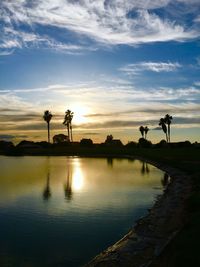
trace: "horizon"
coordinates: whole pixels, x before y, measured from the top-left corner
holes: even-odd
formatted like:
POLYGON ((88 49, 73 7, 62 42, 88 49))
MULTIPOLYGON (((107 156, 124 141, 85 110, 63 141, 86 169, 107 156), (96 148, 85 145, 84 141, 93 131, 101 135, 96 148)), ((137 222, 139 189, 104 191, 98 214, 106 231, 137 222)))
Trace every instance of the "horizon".
POLYGON ((72 121, 74 141, 78 141, 84 138, 90 138, 95 142, 103 142, 108 134, 112 134, 115 139, 120 139, 124 144, 130 141, 137 141, 141 136, 139 129, 141 125, 150 127, 148 138, 152 143, 156 143, 165 138, 165 134, 157 129, 160 118, 169 113, 173 118, 171 126, 171 141, 175 142, 188 140, 192 142, 200 142, 200 79, 199 75, 200 71, 200 2, 196 0, 182 0, 142 1, 102 0, 92 3, 88 0, 80 1, 29 1, 23 0, 17 1, 9 1, 2 0, 0 4, 0 31, 1 35, 0 50, 0 139, 9 140, 15 143, 24 140, 42 141, 47 139, 46 123, 43 119, 43 114, 45 110, 51 111, 53 115, 51 122, 51 138, 56 134, 68 132, 63 123, 65 110, 69 109, 75 114, 72 121))

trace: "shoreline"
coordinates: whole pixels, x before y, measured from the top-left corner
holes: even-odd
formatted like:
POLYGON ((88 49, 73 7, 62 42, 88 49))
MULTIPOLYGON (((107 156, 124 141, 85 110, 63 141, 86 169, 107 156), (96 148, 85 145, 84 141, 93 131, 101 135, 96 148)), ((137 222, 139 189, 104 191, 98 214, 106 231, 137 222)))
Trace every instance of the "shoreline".
MULTIPOLYGON (((162 194, 158 196, 153 206, 149 211, 147 215, 136 221, 136 223, 133 227, 124 237, 92 259, 88 263, 83 266, 85 267, 129 267, 146 267, 151 266, 154 262, 161 254, 167 246, 180 231, 183 228, 187 221, 186 215, 187 201, 192 192, 192 181, 190 176, 179 170, 164 164, 141 157, 133 157, 147 162, 167 173, 170 176, 171 180, 162 194)), ((131 156, 125 156, 125 158, 134 158, 131 156)))

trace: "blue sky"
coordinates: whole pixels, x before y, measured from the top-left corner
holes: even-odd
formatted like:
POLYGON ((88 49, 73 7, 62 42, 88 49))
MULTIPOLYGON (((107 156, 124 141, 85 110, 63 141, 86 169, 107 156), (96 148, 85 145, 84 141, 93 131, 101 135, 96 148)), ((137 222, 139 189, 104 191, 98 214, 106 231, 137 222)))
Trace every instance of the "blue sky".
POLYGON ((140 136, 138 129, 140 125, 147 125, 151 130, 148 137, 151 141, 156 142, 164 138, 164 134, 157 129, 159 119, 169 112, 173 117, 171 141, 185 140, 199 141, 200 131, 200 8, 200 0, 134 0, 100 0, 96 1, 84 0, 71 1, 67 0, 39 0, 31 1, 23 0, 11 1, 1 0, 0 6, 0 137, 16 141, 27 139, 42 140, 46 138, 46 126, 42 119, 43 110, 49 109, 54 115, 51 122, 52 134, 67 132, 62 123, 65 110, 70 109, 74 112, 74 139, 79 141, 82 137, 91 138, 95 141, 103 141, 107 134, 113 134, 115 138, 119 138, 125 143, 132 140, 138 140, 140 136))

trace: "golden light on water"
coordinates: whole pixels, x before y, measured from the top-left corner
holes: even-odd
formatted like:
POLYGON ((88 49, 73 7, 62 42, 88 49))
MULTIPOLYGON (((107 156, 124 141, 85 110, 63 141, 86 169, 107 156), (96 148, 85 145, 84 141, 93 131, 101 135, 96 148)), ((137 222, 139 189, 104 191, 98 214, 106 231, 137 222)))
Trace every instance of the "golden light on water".
POLYGON ((73 170, 72 183, 72 187, 74 191, 81 191, 83 189, 84 185, 84 177, 80 164, 79 160, 78 158, 73 166, 73 170))

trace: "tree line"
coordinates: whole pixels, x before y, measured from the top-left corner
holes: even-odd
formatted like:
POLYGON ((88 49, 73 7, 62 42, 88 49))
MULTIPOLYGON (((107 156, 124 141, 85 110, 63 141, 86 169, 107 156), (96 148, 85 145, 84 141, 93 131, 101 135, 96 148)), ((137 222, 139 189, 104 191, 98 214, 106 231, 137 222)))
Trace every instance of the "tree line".
MULTIPOLYGON (((164 116, 166 117, 160 118, 158 125, 161 126, 162 129, 165 134, 167 143, 170 143, 171 135, 171 130, 170 128, 172 120, 173 119, 171 115, 167 114, 164 116)), ((70 142, 73 142, 72 125, 72 121, 74 114, 71 110, 68 109, 65 113, 64 117, 63 126, 64 124, 67 128, 68 136, 70 142)), ((44 113, 43 117, 44 121, 46 121, 47 125, 48 139, 49 144, 50 142, 50 122, 53 116, 51 112, 49 110, 45 110, 44 113)), ((139 128, 142 138, 147 139, 147 135, 150 129, 149 130, 148 126, 140 126, 139 128)))

